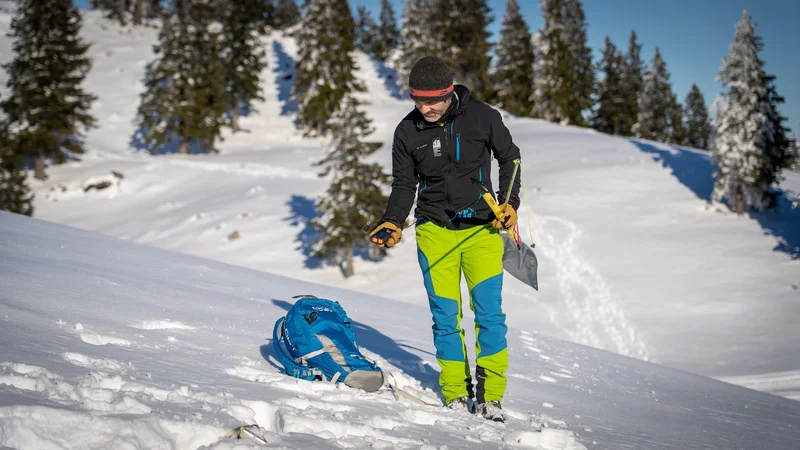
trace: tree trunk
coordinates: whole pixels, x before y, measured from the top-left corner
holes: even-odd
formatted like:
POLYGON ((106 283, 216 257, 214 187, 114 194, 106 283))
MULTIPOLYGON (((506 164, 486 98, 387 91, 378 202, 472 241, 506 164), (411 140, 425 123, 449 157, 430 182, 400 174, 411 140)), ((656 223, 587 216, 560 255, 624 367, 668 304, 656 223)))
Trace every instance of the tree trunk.
POLYGON ((126 0, 119 0, 118 3, 118 8, 119 20, 121 25, 124 26, 126 25, 126 21, 125 16, 127 11, 126 10, 126 0))
POLYGON ((237 100, 234 104, 232 114, 232 124, 231 124, 233 132, 237 132, 240 131, 239 123, 240 113, 240 106, 237 100))
POLYGON ((189 153, 188 148, 188 143, 185 138, 181 135, 179 142, 179 154, 181 154, 185 155, 189 153))
POLYGON ((133 23, 135 25, 141 25, 144 17, 146 13, 147 3, 143 0, 135 0, 134 8, 133 23))
POLYGON ((742 216, 744 212, 744 204, 743 195, 741 189, 742 188, 739 188, 736 193, 735 204, 736 213, 740 216, 742 216))
POLYGON ((343 263, 343 274, 346 279, 354 275, 353 256, 353 250, 352 246, 347 247, 349 248, 344 249, 345 257, 343 263))
POLYGON ((35 169, 34 178, 43 181, 47 179, 48 177, 45 172, 45 159, 43 153, 39 153, 36 158, 35 163, 35 169))

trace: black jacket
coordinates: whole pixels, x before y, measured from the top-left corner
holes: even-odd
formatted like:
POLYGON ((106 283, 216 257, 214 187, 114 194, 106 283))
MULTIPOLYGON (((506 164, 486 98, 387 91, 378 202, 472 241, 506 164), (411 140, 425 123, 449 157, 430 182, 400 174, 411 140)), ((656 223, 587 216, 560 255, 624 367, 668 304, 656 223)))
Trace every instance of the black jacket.
MULTIPOLYGON (((416 194, 417 202, 415 213, 418 223, 429 220, 449 229, 462 229, 491 222, 495 218, 471 177, 481 180, 490 191, 494 191, 491 179, 491 158, 495 156, 499 165, 499 184, 496 198, 500 204, 504 203, 514 166, 513 161, 520 158, 519 148, 515 145, 498 111, 483 102, 470 98, 469 91, 465 86, 455 85, 456 97, 447 113, 438 123, 428 123, 416 108, 403 119, 395 130, 392 152, 393 170, 392 192, 382 222, 389 221, 401 227, 411 208, 416 194)), ((511 191, 509 203, 516 209, 519 204, 520 177, 518 173, 511 191)))

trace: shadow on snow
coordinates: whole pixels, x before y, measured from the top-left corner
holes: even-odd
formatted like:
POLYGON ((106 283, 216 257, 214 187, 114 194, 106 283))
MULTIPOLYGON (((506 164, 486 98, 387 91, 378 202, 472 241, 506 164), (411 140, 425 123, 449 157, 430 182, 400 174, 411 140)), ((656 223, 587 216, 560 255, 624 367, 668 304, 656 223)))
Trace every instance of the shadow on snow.
MULTIPOLYGON (((710 202, 714 184, 713 174, 715 168, 710 154, 686 149, 671 145, 660 148, 652 144, 632 139, 628 139, 640 150, 651 155, 655 161, 671 171, 674 176, 700 199, 706 202, 710 202)), ((765 235, 773 236, 778 242, 772 250, 788 254, 792 259, 800 259, 800 208, 792 208, 792 199, 788 193, 780 189, 776 189, 777 195, 776 210, 763 212, 751 211, 747 212, 748 216, 758 222, 762 228, 765 235)))

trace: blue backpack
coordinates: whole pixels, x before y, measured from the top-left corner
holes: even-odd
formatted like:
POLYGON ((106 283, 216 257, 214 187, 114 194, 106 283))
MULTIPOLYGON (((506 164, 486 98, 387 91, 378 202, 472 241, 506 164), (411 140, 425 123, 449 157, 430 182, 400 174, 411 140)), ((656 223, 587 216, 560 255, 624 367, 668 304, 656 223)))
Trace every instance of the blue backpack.
POLYGON ((273 330, 273 345, 275 352, 287 375, 310 381, 319 380, 335 383, 342 382, 349 386, 371 392, 378 390, 385 384, 382 370, 373 362, 362 356, 356 341, 356 337, 349 318, 338 302, 311 296, 297 296, 300 298, 287 313, 285 317, 278 318, 273 330))

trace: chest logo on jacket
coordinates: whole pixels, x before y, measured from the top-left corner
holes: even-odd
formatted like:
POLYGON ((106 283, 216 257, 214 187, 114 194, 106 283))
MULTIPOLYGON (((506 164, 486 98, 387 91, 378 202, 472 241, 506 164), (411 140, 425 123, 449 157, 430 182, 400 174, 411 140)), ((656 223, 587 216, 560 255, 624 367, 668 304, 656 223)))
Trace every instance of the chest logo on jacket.
POLYGON ((432 142, 432 146, 434 157, 440 157, 441 155, 441 142, 439 138, 437 138, 432 142))

